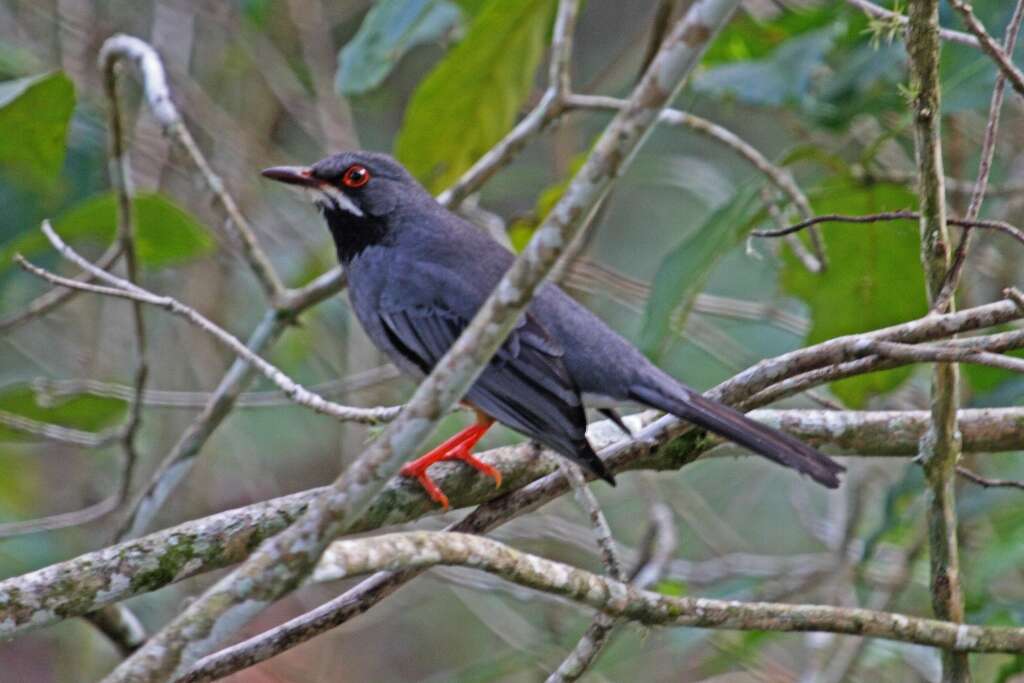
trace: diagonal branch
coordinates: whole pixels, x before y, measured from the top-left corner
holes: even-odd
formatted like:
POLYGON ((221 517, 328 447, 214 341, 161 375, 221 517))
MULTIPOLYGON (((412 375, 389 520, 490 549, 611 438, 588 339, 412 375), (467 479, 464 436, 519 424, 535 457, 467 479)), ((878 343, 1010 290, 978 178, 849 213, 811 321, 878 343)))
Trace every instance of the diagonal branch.
MULTIPOLYGON (((212 515, 99 550, 20 576, 0 581, 0 638, 7 638, 158 589, 175 582, 235 564, 245 558, 248 546, 275 534, 296 518, 323 489, 317 488, 212 515), (68 581, 82 589, 69 593, 68 581)), ((928 411, 758 410, 750 416, 828 450, 870 456, 913 457, 929 423, 928 411)), ((1008 452, 1024 448, 1024 408, 961 409, 959 416, 966 452, 1008 452)), ((366 531, 412 521, 438 512, 421 492, 402 478, 393 479, 354 531, 366 531)), ((643 468, 662 470, 678 468, 680 460, 691 461, 716 444, 689 438, 632 442, 636 455, 631 463, 619 458, 617 472, 643 468)), ((475 516, 477 520, 487 514, 486 507, 510 507, 508 499, 525 495, 517 493, 496 497, 493 487, 457 465, 439 464, 432 474, 450 495, 454 506, 465 507, 492 501, 475 516)), ((535 457, 533 446, 523 444, 488 450, 479 457, 499 470, 510 486, 522 486, 552 473, 552 459, 535 457)), ((596 448, 606 455, 624 441, 620 431, 609 421, 594 423, 588 433, 596 448)), ((330 581, 334 576, 326 564, 313 577, 330 581)), ((643 424, 639 415, 625 418, 634 430, 643 424)), ((480 527, 472 521, 458 525, 464 532, 480 527)), ((639 431, 638 438, 653 439, 654 430, 639 431)))
MULTIPOLYGON (((989 175, 995 150, 996 140, 1004 97, 1006 81, 1006 75, 1002 71, 998 75, 993 89, 980 157, 977 178, 971 194, 970 202, 965 217, 968 221, 977 219, 988 188, 989 175)), ((967 227, 961 238, 953 257, 951 266, 947 272, 935 306, 937 310, 944 310, 953 296, 959 284, 974 233, 967 227)), ((1005 50, 1008 55, 1013 54, 1024 16, 1024 0, 1018 0, 1005 32, 1004 40, 1005 50)))
POLYGON ((140 39, 121 34, 114 36, 105 41, 100 51, 99 61, 104 74, 112 74, 116 64, 125 59, 134 64, 152 114, 165 132, 183 147, 226 212, 249 266, 268 298, 275 304, 284 293, 285 289, 266 255, 257 242, 253 228, 241 212, 232 196, 226 191, 222 179, 214 172, 186 126, 171 98, 162 62, 152 47, 140 39))
POLYGON ((465 331, 423 383, 398 418, 372 446, 318 498, 295 524, 258 548, 242 566, 217 583, 108 677, 107 681, 152 680, 182 671, 269 603, 292 590, 309 573, 330 541, 351 527, 401 465, 403 459, 431 432, 438 419, 460 398, 504 340, 559 255, 610 188, 613 181, 631 159, 664 108, 700 58, 710 38, 736 10, 738 0, 702 0, 694 4, 684 19, 678 23, 631 97, 631 106, 613 119, 565 193, 465 331))
POLYGON ((614 617, 621 617, 647 624, 737 630, 788 632, 818 631, 875 637, 948 649, 957 652, 997 652, 1018 653, 1024 651, 1024 628, 976 626, 857 608, 731 601, 685 597, 672 597, 636 589, 628 584, 517 550, 496 541, 476 535, 448 532, 413 531, 337 542, 330 548, 331 561, 339 576, 350 577, 382 570, 424 569, 440 565, 477 568, 521 585, 578 601, 614 617))
POLYGON ((991 57, 1002 74, 1020 96, 1024 98, 1024 73, 1013 64, 1010 50, 1004 50, 992 37, 974 14, 971 5, 961 0, 949 0, 951 6, 955 8, 961 15, 969 31, 977 39, 982 50, 991 57))

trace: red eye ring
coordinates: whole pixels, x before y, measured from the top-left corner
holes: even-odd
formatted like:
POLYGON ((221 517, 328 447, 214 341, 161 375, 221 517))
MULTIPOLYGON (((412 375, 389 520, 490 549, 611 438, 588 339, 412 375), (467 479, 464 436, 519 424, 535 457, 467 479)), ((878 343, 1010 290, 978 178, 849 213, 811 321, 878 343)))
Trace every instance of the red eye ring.
POLYGON ((342 177, 342 183, 349 188, 358 188, 362 187, 368 183, 371 176, 369 171, 365 166, 358 164, 354 164, 346 169, 342 177))

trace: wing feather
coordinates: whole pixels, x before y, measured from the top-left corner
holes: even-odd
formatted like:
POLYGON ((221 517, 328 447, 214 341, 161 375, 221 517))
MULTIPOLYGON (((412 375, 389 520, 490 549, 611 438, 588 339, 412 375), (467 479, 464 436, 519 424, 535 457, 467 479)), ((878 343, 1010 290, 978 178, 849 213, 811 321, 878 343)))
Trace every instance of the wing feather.
MULTIPOLYGON (((564 365, 560 348, 539 322, 527 314, 520 322, 466 395, 467 400, 502 423, 570 457, 577 457, 581 441, 585 442, 585 415, 580 394, 564 365)), ((384 328, 395 348, 425 373, 429 373, 469 323, 463 318, 441 307, 414 306, 380 313, 384 328)))

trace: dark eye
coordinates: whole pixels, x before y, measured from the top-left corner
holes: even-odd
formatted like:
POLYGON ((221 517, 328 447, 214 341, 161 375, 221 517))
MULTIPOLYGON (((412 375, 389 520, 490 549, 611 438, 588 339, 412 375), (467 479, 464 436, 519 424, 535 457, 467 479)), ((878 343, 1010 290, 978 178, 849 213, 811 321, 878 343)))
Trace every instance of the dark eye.
POLYGON ((370 173, 366 167, 358 164, 354 164, 346 169, 342 177, 342 183, 349 188, 358 188, 364 186, 370 179, 370 173))

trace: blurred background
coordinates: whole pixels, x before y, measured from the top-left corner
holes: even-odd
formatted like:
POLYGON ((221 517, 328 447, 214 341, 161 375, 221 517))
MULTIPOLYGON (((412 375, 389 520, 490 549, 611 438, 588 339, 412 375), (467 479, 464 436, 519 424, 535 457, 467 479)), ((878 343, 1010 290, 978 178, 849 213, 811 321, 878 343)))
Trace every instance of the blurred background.
MULTIPOLYGON (((174 101, 289 287, 302 285, 336 264, 328 235, 311 205, 258 176, 270 164, 312 162, 336 150, 362 148, 394 152, 436 193, 502 136, 543 92, 553 0, 362 1, 358 0, 0 0, 0 319, 16 314, 45 288, 10 262, 14 252, 71 275, 37 232, 44 217, 91 259, 101 254, 114 234, 114 203, 106 170, 106 109, 96 55, 105 38, 121 31, 150 41, 165 62, 174 101)), ((829 225, 823 231, 829 269, 815 274, 780 241, 747 240, 715 212, 748 195, 779 207, 784 223, 800 219, 795 209, 736 151, 686 127, 660 127, 618 183, 565 287, 677 377, 703 390, 762 358, 831 337, 908 320, 926 312, 915 224, 829 225)), ((678 537, 677 559, 658 589, 671 594, 878 606, 929 615, 920 474, 907 460, 851 457, 849 484, 832 494, 753 458, 717 458, 668 474, 627 474, 617 489, 594 485, 619 543, 634 549, 643 538, 652 499, 671 507, 678 537)), ((905 54, 897 32, 841 2, 750 0, 716 41, 676 104, 732 131, 795 177, 817 213, 863 213, 916 207, 905 54)), ((435 569, 365 615, 230 681, 534 681, 554 668, 590 622, 586 610, 472 572, 435 569)), ((145 287, 175 296, 244 339, 260 320, 266 304, 201 176, 145 109, 135 77, 123 77, 120 88, 129 126, 145 287)), ((938 681, 938 656, 930 649, 853 638, 622 627, 588 681, 938 681)), ((0 410, 95 432, 122 421, 134 367, 130 309, 124 302, 80 295, 55 312, 0 332, 0 410)), ((197 466, 161 511, 153 529, 325 483, 357 456, 375 432, 294 407, 259 380, 205 446, 197 466)), ((266 355, 294 378, 348 404, 367 406, 400 403, 412 390, 367 343, 342 294, 309 311, 266 355)), ((141 486, 197 414, 233 358, 199 330, 153 309, 146 311, 151 360, 135 487, 141 486)), ((53 444, 0 427, 0 525, 86 508, 116 488, 119 451, 53 444)), ((1024 506, 1019 492, 963 487, 960 496, 968 620, 1019 625, 1024 617, 1024 506)), ((611 115, 576 111, 538 138, 466 204, 471 217, 522 246, 611 115)), ((572 68, 575 92, 626 96, 661 34, 659 17, 680 15, 688 2, 588 0, 581 10, 572 68)), ((991 61, 975 48, 946 43, 942 60, 944 147, 951 214, 966 209, 995 74, 991 61)), ((38 682, 95 680, 117 662, 113 647, 87 623, 76 619, 0 645, 0 679, 38 682)), ((600 571, 587 520, 569 496, 494 533, 520 548, 600 571)), ((927 407, 927 367, 857 377, 785 403, 789 406, 906 409, 927 407)), ((0 579, 107 545, 123 510, 81 526, 0 539, 0 579)), ((1009 93, 984 216, 1024 224, 1024 109, 1009 93)), ((1021 249, 1004 235, 977 234, 961 300, 964 307, 990 301, 1021 279, 1021 249)), ((205 575, 127 602, 150 629, 160 627, 217 576, 205 575)), ((965 405, 1018 405, 1023 381, 999 370, 965 368, 965 405)), ((251 635, 337 595, 346 583, 306 588, 271 608, 245 630, 251 635)), ((1024 659, 988 656, 975 659, 977 680, 1010 680, 1024 659)), ((993 35, 1001 36, 1013 3, 979 0, 974 9, 993 35)), ((1024 476, 1024 465, 1010 457, 978 456, 970 466, 993 476, 1024 476)), ((457 430, 466 418, 456 414, 437 431, 437 440, 457 430)), ((493 430, 483 447, 517 440, 512 432, 493 430)), ((416 525, 438 529, 459 512, 416 525)), ((943 4, 942 24, 963 28, 943 4)), ((760 227, 775 227, 767 211, 759 212, 760 227)))

